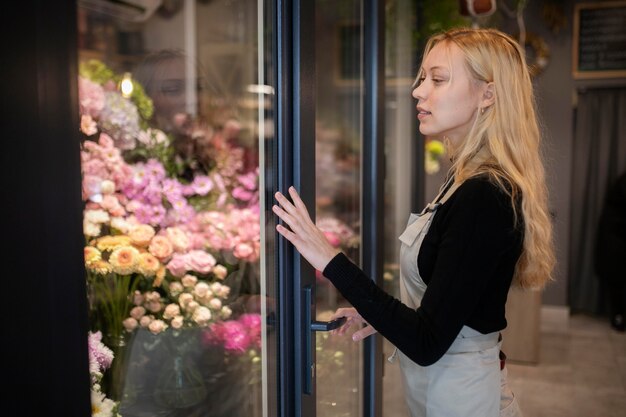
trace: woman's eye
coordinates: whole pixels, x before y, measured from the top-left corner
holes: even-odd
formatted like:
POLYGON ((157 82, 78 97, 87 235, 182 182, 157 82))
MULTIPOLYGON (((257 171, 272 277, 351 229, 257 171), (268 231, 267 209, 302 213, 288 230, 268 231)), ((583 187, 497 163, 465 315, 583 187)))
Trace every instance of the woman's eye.
POLYGON ((425 79, 425 77, 420 77, 419 79, 418 77, 417 84, 418 86, 422 84, 425 79))
POLYGON ((438 84, 444 81, 441 79, 434 78, 432 79, 433 83, 438 84))

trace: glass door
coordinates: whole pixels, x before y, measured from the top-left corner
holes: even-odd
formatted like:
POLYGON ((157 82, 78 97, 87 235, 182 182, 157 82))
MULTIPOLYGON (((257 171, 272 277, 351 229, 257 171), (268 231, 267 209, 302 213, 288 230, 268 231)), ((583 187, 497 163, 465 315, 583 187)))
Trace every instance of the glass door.
POLYGON ((274 265, 273 237, 264 233, 266 173, 272 171, 273 127, 274 88, 273 83, 274 10, 271 2, 218 0, 138 1, 79 0, 78 9, 79 100, 85 248, 90 328, 89 338, 92 403, 93 410, 117 410, 122 416, 278 416, 275 302, 277 298, 274 265))
MULTIPOLYGON (((331 244, 339 248, 357 265, 361 265, 362 177, 364 83, 363 62, 364 57, 363 50, 364 5, 362 0, 315 0, 315 11, 315 206, 316 224, 323 230, 331 244)), ((354 343, 349 336, 332 336, 327 332, 316 332, 317 415, 333 417, 348 416, 361 416, 363 407, 363 352, 362 343, 354 343)), ((315 279, 316 295, 316 316, 318 321, 326 321, 339 307, 351 307, 332 284, 318 272, 315 279)))
POLYGON ((79 99, 85 268, 87 275, 92 403, 95 410, 113 409, 125 416, 372 416, 381 414, 382 340, 376 335, 359 344, 346 337, 333 337, 323 331, 332 312, 348 304, 324 277, 316 273, 274 231, 276 220, 270 209, 274 192, 295 184, 327 238, 383 286, 383 194, 383 57, 384 3, 380 0, 224 0, 133 1, 78 0, 79 99))

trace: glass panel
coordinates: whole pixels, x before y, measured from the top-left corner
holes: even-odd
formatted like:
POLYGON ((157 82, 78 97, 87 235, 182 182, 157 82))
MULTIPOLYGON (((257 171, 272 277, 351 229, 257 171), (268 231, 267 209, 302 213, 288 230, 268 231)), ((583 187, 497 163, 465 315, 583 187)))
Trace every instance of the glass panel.
POLYGON ((80 0, 78 14, 80 75, 79 84, 81 146, 83 181, 85 252, 90 312, 90 342, 93 408, 100 411, 115 407, 122 416, 261 416, 276 412, 275 385, 268 382, 268 370, 273 369, 275 333, 267 330, 265 317, 273 313, 265 303, 266 296, 274 297, 275 284, 264 279, 275 275, 265 267, 274 263, 267 254, 261 226, 266 204, 259 194, 259 184, 263 185, 266 160, 259 150, 272 141, 272 87, 267 75, 271 73, 271 22, 264 22, 264 1, 199 0, 114 2, 103 0, 80 0))
MULTIPOLYGON (((416 120, 415 102, 411 96, 411 88, 419 65, 416 2, 409 0, 387 0, 386 4, 385 63, 385 149, 386 167, 385 190, 385 221, 384 286, 386 291, 399 299, 399 255, 400 245, 398 239, 405 227, 415 198, 416 182, 422 179, 423 174, 416 170, 415 166, 423 166, 415 159, 418 152, 418 146, 423 146, 423 140, 419 135, 416 120)), ((383 394, 383 415, 408 415, 398 361, 392 364, 384 361, 383 394)), ((385 339, 382 346, 386 358, 392 355, 394 347, 385 339)))
MULTIPOLYGON (((361 178, 361 160, 363 81, 362 61, 363 49, 363 31, 362 0, 317 0, 316 5, 316 170, 316 220, 319 227, 326 232, 329 240, 344 251, 355 263, 360 264, 361 178)), ((362 414, 362 343, 353 343, 350 337, 331 336, 326 332, 317 333, 317 414, 321 416, 357 416, 362 414)), ((350 306, 326 279, 320 273, 317 277, 317 320, 327 320, 337 308, 350 306)))

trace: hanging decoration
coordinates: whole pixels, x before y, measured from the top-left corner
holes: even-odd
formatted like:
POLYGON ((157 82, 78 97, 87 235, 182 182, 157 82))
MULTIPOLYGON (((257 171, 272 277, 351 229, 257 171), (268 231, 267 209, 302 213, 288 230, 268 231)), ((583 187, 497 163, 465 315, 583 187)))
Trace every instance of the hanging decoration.
POLYGON ((468 16, 473 18, 480 17, 488 16, 494 13, 497 8, 495 0, 459 0, 460 4, 460 14, 464 16, 468 16))

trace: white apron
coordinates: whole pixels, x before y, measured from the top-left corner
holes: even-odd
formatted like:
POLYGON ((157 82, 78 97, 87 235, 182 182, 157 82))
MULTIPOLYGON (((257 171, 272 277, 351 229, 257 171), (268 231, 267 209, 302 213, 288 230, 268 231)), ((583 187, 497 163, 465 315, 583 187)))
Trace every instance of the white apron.
MULTIPOLYGON (((426 367, 420 366, 396 349, 390 361, 398 356, 403 377, 407 404, 411 417, 480 417, 521 416, 518 406, 506 384, 506 372, 501 372, 499 354, 500 350, 499 331, 483 335, 465 325, 445 355, 434 364, 426 367), (505 389, 509 396, 504 398, 505 389), (501 390, 503 394, 501 407, 501 390)), ((453 194, 458 186, 454 185, 441 198, 441 194, 419 214, 411 214, 406 228, 399 238, 402 243, 400 253, 400 289, 401 301, 411 308, 416 309, 420 306, 426 285, 420 276, 417 263, 420 247, 438 208, 453 194)))

